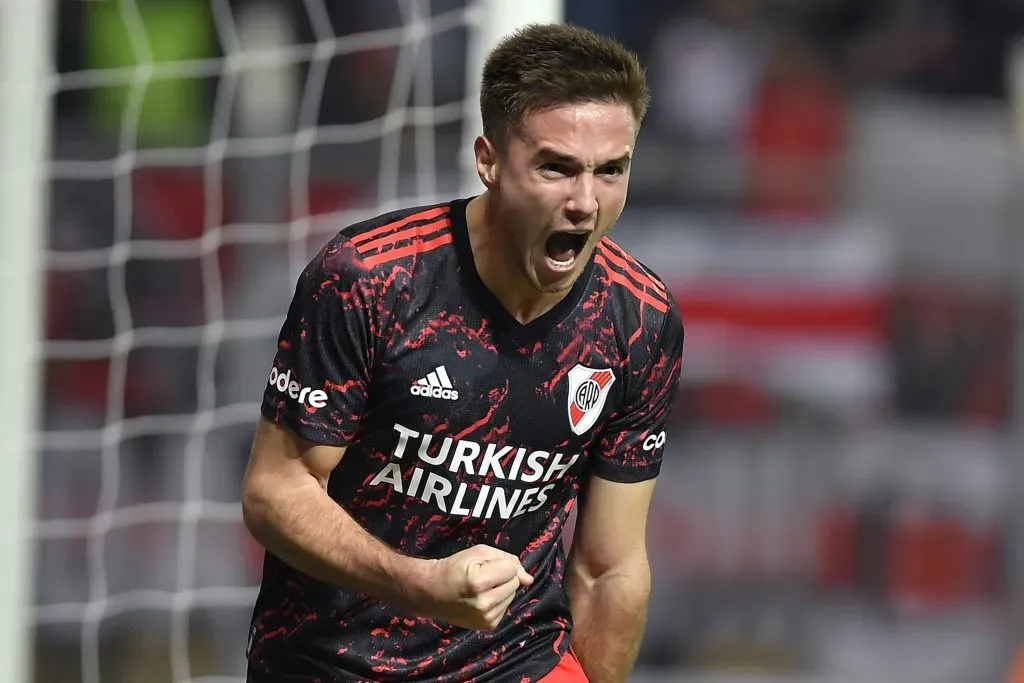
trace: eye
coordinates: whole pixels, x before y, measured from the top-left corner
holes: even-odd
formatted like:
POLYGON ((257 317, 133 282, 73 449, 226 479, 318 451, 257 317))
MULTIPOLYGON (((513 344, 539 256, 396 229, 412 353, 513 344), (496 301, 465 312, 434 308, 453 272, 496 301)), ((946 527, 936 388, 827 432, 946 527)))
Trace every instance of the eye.
POLYGON ((549 162, 540 166, 540 171, 545 175, 552 177, 568 176, 572 174, 571 170, 567 165, 555 162, 549 162))
POLYGON ((618 165, 609 165, 598 168, 598 174, 602 175, 613 176, 620 176, 624 174, 625 170, 622 166, 618 165))

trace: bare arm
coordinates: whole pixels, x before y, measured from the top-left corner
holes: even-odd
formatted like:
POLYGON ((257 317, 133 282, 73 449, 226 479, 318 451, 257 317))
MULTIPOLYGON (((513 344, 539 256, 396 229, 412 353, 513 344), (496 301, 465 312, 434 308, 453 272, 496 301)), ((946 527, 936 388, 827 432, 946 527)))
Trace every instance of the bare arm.
POLYGON ((243 484, 242 505, 244 522, 256 540, 282 561, 312 577, 393 605, 408 614, 434 618, 465 628, 488 629, 496 627, 520 587, 533 581, 516 556, 484 544, 474 546, 440 559, 419 559, 406 556, 371 534, 328 495, 328 479, 345 455, 343 447, 318 445, 309 439, 349 444, 367 407, 374 359, 373 347, 384 295, 352 243, 344 238, 329 241, 301 274, 278 343, 243 484))
POLYGON ((393 604, 412 613, 421 613, 432 563, 402 555, 371 535, 326 494, 328 478, 343 456, 344 448, 314 445, 299 438, 286 429, 260 418, 243 485, 243 519, 256 540, 288 564, 313 577, 393 604))
POLYGON ((566 578, 566 587, 574 623, 572 645, 591 683, 623 683, 635 662, 643 633, 651 584, 645 537, 647 515, 654 488, 654 480, 638 483, 616 483, 592 476, 579 513, 566 578))
POLYGON ((344 456, 344 448, 319 446, 303 440, 287 430, 261 417, 258 425, 243 486, 243 519, 255 539, 283 561, 310 576, 389 603, 413 615, 436 618, 464 628, 493 629, 502 620, 519 587, 533 582, 515 555, 487 546, 477 545, 440 560, 418 559, 403 555, 370 534, 327 494, 328 477, 344 456))

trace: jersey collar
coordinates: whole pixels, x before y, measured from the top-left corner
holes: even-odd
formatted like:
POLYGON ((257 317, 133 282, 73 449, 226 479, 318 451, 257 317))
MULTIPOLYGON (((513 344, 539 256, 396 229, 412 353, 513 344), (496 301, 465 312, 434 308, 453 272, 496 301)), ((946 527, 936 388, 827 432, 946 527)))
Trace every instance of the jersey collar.
POLYGON ((526 324, 519 322, 504 306, 494 293, 484 284, 478 272, 469 239, 466 215, 466 207, 473 197, 452 201, 450 214, 455 248, 463 279, 471 294, 494 324, 496 328, 522 335, 539 337, 566 319, 577 307, 588 289, 594 266, 594 260, 592 256, 566 296, 560 300, 547 312, 526 324))

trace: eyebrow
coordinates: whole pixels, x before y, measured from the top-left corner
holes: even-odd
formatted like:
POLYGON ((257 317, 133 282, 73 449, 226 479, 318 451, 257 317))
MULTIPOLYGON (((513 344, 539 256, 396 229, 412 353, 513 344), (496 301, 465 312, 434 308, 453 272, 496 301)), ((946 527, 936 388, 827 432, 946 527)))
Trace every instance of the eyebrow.
MULTIPOLYGON (((581 160, 571 155, 559 152, 551 148, 545 147, 539 150, 535 156, 558 162, 581 167, 586 166, 581 160)), ((604 161, 596 166, 599 168, 610 165, 627 165, 631 159, 631 154, 628 152, 616 158, 604 161)))

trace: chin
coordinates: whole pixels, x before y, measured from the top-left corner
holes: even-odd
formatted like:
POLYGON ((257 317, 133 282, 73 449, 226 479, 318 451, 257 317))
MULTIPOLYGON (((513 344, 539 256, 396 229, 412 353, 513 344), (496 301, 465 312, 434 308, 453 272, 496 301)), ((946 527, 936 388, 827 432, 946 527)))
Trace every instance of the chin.
POLYGON ((581 272, 582 268, 574 268, 572 271, 568 272, 562 277, 556 280, 546 282, 542 282, 534 270, 531 278, 533 286, 540 292, 544 294, 556 294, 565 293, 572 289, 581 272))

